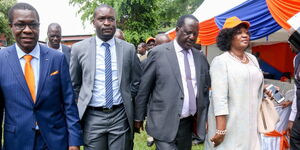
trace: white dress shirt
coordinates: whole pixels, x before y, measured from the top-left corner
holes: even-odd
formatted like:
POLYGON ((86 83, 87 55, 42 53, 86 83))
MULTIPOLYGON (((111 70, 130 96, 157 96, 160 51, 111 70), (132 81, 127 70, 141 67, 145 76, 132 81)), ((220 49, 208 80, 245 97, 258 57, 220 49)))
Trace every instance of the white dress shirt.
MULTIPOLYGON (((183 49, 177 42, 177 40, 174 40, 174 45, 176 54, 178 61, 180 71, 182 82, 184 93, 184 98, 182 111, 181 116, 181 118, 184 118, 194 114, 197 112, 195 112, 192 114, 190 114, 189 109, 189 94, 187 86, 185 69, 184 60, 184 55, 182 51, 183 49)), ((188 55, 187 55, 190 68, 191 72, 192 83, 195 95, 196 98, 197 92, 197 85, 195 68, 194 59, 191 49, 188 50, 188 55)), ((196 101, 195 99, 195 103, 196 105, 196 101)))
MULTIPOLYGON (((28 55, 34 56, 33 57, 30 63, 32 67, 34 73, 35 85, 35 96, 37 93, 38 85, 39 81, 40 69, 40 47, 37 43, 35 47, 28 55)), ((17 53, 19 60, 24 76, 25 76, 25 64, 26 62, 24 58, 23 57, 28 54, 21 50, 21 48, 16 44, 15 44, 17 53)))
MULTIPOLYGON (((98 107, 103 107, 106 105, 106 101, 105 94, 106 93, 105 88, 105 50, 106 50, 104 46, 102 46, 103 41, 96 36, 96 65, 94 84, 92 93, 92 98, 89 104, 89 106, 98 107)), ((113 98, 113 105, 117 105, 122 103, 123 102, 120 91, 119 87, 119 83, 117 65, 116 48, 115 43, 115 39, 113 38, 106 42, 110 45, 111 58, 112 74, 113 98)))
MULTIPOLYGON (((61 42, 59 45, 60 45, 58 49, 56 49, 55 50, 59 51, 59 52, 63 53, 62 48, 61 42)), ((49 48, 55 49, 48 45, 50 44, 48 43, 47 42, 47 47, 49 48)))

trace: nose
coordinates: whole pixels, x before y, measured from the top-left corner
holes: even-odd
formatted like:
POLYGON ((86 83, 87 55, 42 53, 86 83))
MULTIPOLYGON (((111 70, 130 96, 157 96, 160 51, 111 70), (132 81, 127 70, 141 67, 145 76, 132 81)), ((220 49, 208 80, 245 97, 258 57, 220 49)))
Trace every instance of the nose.
POLYGON ((23 31, 25 33, 31 33, 32 31, 32 29, 27 25, 26 25, 23 31))
POLYGON ((105 19, 104 22, 105 25, 109 25, 111 23, 109 19, 105 19))
POLYGON ((242 32, 242 37, 249 37, 249 34, 245 32, 242 32))

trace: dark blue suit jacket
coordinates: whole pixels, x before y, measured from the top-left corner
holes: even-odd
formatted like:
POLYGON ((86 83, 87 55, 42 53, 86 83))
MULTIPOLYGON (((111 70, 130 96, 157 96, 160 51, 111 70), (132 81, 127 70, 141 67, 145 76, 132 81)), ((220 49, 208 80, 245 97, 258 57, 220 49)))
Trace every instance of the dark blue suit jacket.
POLYGON ((82 145, 82 133, 79 122, 78 110, 74 98, 74 94, 70 79, 69 70, 66 59, 62 53, 50 49, 40 44, 40 75, 36 99, 36 103, 34 103, 30 95, 29 89, 26 83, 22 69, 17 56, 15 45, 6 48, 0 51, 0 95, 1 109, 0 113, 2 123, 2 113, 5 112, 4 129, 4 143, 3 148, 7 150, 15 150, 19 149, 26 150, 32 150, 34 145, 35 130, 34 130, 36 121, 40 127, 41 134, 45 141, 49 150, 67 150, 68 146, 82 145))

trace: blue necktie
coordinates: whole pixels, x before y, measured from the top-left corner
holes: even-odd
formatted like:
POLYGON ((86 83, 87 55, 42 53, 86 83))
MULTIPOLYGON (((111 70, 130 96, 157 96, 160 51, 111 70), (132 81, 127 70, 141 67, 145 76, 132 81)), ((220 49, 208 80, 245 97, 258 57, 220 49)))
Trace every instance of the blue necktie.
POLYGON ((102 46, 106 47, 105 48, 105 91, 106 89, 105 93, 106 103, 105 107, 108 108, 112 108, 113 104, 113 96, 112 79, 112 74, 111 59, 110 48, 109 50, 110 45, 109 44, 104 42, 103 44, 102 42, 102 46))

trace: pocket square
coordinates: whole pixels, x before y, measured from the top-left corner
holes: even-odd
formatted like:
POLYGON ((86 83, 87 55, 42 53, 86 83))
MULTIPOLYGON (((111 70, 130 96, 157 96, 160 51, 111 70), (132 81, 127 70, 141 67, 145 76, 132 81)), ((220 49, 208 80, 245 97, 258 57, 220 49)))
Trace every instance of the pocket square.
POLYGON ((59 73, 59 71, 55 71, 50 74, 50 76, 51 76, 55 75, 59 73))

